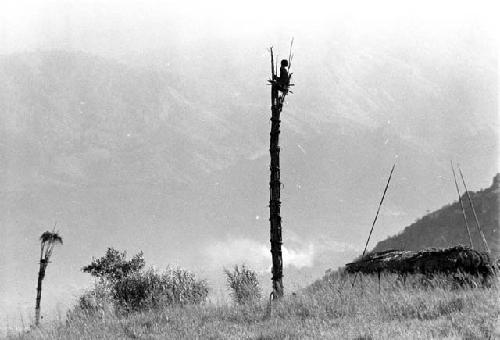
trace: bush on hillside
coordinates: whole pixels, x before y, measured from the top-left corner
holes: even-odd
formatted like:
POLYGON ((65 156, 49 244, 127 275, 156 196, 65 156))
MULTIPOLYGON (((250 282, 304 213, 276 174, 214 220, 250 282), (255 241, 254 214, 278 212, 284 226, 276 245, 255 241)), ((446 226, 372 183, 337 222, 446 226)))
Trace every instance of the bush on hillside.
POLYGON ((112 283, 118 281, 131 274, 140 272, 145 266, 145 262, 142 251, 135 255, 129 260, 126 259, 126 252, 121 252, 113 248, 108 248, 106 253, 103 257, 96 259, 93 258, 90 264, 82 268, 83 272, 89 273, 93 276, 98 278, 103 282, 107 282, 112 283))
POLYGON ((224 269, 227 279, 228 286, 231 291, 231 295, 235 303, 242 304, 252 303, 258 301, 261 297, 261 289, 257 278, 257 274, 252 270, 243 265, 240 266, 236 265, 232 271, 224 269))
POLYGON ((88 290, 80 297, 78 301, 77 310, 84 311, 89 314, 94 314, 98 312, 112 312, 115 310, 114 305, 114 301, 111 292, 111 286, 100 283, 96 283, 93 289, 88 290))
POLYGON ((173 269, 169 267, 163 272, 159 272, 153 269, 144 270, 145 264, 142 251, 136 255, 130 260, 126 260, 126 252, 121 252, 109 247, 106 253, 102 258, 93 259, 90 265, 83 267, 83 271, 89 273, 93 276, 99 278, 99 281, 93 289, 85 293, 79 300, 79 309, 89 312, 108 310, 110 305, 125 311, 133 311, 157 308, 162 306, 178 304, 198 304, 204 302, 208 295, 208 286, 206 281, 197 279, 193 273, 179 268, 173 269))
POLYGON ((113 298, 119 305, 129 310, 136 310, 156 308, 163 306, 170 305, 198 304, 204 302, 208 295, 208 287, 206 281, 202 280, 197 280, 194 274, 186 270, 167 268, 165 272, 161 273, 151 269, 144 272, 139 272, 125 277, 121 280, 117 281, 113 290, 113 298))

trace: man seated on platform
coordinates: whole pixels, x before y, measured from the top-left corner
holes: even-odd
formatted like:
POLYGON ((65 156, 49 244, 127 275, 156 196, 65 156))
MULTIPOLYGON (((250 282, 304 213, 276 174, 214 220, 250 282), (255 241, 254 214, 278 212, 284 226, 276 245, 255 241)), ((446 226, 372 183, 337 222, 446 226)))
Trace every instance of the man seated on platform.
POLYGON ((278 86, 278 90, 286 94, 288 90, 289 82, 289 76, 287 68, 289 64, 288 65, 288 60, 284 59, 281 62, 280 71, 280 75, 277 81, 278 86))

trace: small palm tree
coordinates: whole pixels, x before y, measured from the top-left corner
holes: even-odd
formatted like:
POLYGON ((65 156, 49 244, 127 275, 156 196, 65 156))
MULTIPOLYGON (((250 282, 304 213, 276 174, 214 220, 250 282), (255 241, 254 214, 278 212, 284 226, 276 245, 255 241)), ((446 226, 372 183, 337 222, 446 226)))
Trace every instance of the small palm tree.
POLYGON ((47 267, 55 245, 59 244, 63 244, 62 237, 58 233, 53 230, 52 232, 47 231, 42 234, 40 238, 41 243, 40 264, 38 275, 37 294, 36 300, 35 315, 35 323, 37 327, 39 325, 40 317, 40 306, 41 298, 42 282, 45 276, 45 272, 47 267))

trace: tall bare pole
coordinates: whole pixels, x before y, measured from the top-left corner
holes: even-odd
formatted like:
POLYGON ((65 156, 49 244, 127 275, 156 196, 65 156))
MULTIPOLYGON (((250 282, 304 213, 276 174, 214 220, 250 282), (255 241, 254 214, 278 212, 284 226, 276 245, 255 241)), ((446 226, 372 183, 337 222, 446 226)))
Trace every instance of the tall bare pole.
POLYGON ((473 250, 474 249, 470 231, 467 218, 461 197, 456 177, 456 175, 453 164, 453 161, 450 161, 451 167, 453 173, 455 185, 458 197, 458 198, 461 208, 464 220, 467 233, 469 238, 470 246, 473 250))
POLYGON ((459 165, 457 164, 458 169, 465 189, 471 209, 475 218, 476 226, 479 232, 486 250, 490 254, 490 250, 487 242, 480 226, 478 219, 478 217, 475 210, 472 199, 469 193, 462 171, 459 165))
MULTIPOLYGON (((278 82, 277 71, 275 67, 273 51, 272 47, 270 48, 271 60, 271 80, 269 81, 271 85, 271 120, 270 143, 270 201, 269 205, 270 211, 270 237, 272 260, 272 282, 273 290, 272 294, 274 299, 280 298, 284 295, 283 278, 282 241, 282 231, 280 211, 281 202, 280 199, 280 189, 281 185, 280 178, 280 149, 279 145, 280 125, 280 117, 285 97, 288 92, 289 82, 291 75, 289 75, 288 83, 284 86, 278 82)), ((288 68, 290 68, 292 55, 290 54, 288 68)))

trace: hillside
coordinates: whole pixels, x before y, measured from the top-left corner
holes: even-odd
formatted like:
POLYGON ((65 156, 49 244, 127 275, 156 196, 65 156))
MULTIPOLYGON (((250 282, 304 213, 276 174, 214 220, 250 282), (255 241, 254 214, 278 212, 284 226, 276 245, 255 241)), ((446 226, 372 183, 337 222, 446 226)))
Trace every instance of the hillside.
POLYGON ((38 339, 232 339, 409 339, 497 339, 500 334, 500 328, 495 328, 495 323, 500 313, 499 305, 493 297, 498 295, 498 286, 481 289, 455 289, 440 277, 427 283, 437 285, 438 289, 430 289, 422 283, 419 277, 408 276, 406 285, 398 284, 397 276, 384 276, 379 283, 375 277, 362 274, 358 281, 363 283, 351 287, 353 276, 347 277, 345 281, 330 276, 318 281, 307 289, 284 297, 270 306, 267 301, 262 301, 240 305, 236 304, 207 302, 200 305, 166 305, 133 313, 115 313, 111 310, 72 310, 67 321, 45 322, 42 327, 22 333, 13 330, 7 338, 19 340, 38 339))
MULTIPOLYGON (((0 305, 25 311, 32 309, 32 296, 24 293, 35 287, 37 236, 56 222, 65 239, 46 285, 47 311, 58 301, 68 302, 87 283, 79 270, 91 257, 112 246, 132 252, 142 250, 155 266, 178 265, 197 270, 217 286, 222 267, 245 262, 269 278, 269 148, 268 40, 247 44, 211 42, 188 49, 171 49, 141 58, 142 65, 79 51, 45 50, 0 56, 0 206, 3 212, 0 221, 9 239, 0 252, 0 305)), ((490 47, 480 48, 473 43, 445 44, 429 50, 394 46, 389 38, 354 40, 337 36, 316 46, 297 45, 293 72, 296 85, 282 114, 281 164, 284 261, 288 274, 285 279, 293 282, 294 271, 307 272, 308 280, 320 275, 327 268, 344 264, 359 253, 394 156, 399 154, 398 165, 380 221, 386 226, 374 236, 374 242, 395 233, 427 210, 433 210, 455 197, 453 185, 442 176, 448 174, 450 157, 465 164, 471 188, 483 188, 496 171, 497 115, 495 66, 490 47)))
MULTIPOLYGON (((372 251, 381 251, 391 249, 418 250, 430 247, 447 247, 460 244, 467 245, 469 244, 467 233, 464 224, 463 215, 458 200, 444 207, 423 217, 404 229, 401 233, 378 243, 372 251)), ((500 253, 499 222, 499 198, 500 192, 499 188, 500 178, 500 173, 494 177, 492 185, 488 188, 475 192, 470 192, 479 220, 479 222, 484 233, 490 248, 495 257, 498 257, 500 253)), ((468 219, 474 246, 477 249, 484 250, 481 239, 473 218, 473 213, 469 206, 465 192, 462 198, 468 219)))

